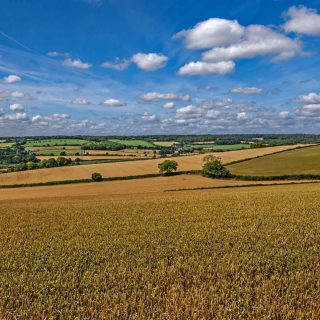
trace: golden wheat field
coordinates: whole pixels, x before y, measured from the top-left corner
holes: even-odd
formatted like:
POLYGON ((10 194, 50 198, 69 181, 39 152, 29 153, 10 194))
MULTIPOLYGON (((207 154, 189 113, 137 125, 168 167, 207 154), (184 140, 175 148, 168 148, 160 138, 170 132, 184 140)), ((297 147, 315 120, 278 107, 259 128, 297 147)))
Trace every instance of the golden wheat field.
POLYGON ((292 185, 174 192, 159 192, 115 198, 86 196, 5 201, 1 201, 0 212, 0 319, 206 319, 320 319, 320 185, 292 185))
MULTIPOLYGON (((151 159, 149 160, 145 160, 129 162, 96 164, 77 166, 59 167, 47 169, 25 171, 9 173, 0 175, 0 185, 11 184, 17 184, 67 180, 75 180, 89 178, 93 172, 99 172, 105 177, 114 177, 140 175, 154 173, 158 173, 158 165, 163 159, 151 159)), ((221 158, 224 163, 271 153, 278 151, 290 149, 296 147, 291 145, 292 146, 284 146, 270 147, 258 149, 252 149, 213 153, 221 158)), ((193 156, 184 156, 172 158, 178 162, 178 171, 195 170, 199 170, 202 165, 204 155, 195 155, 193 156)))
MULTIPOLYGON (((49 186, 14 188, 0 190, 0 200, 12 200, 25 199, 23 200, 33 199, 61 197, 84 197, 91 196, 113 199, 136 196, 148 196, 151 194, 173 190, 201 188, 216 188, 237 186, 254 185, 292 184, 292 181, 246 181, 224 180, 208 178, 198 175, 179 175, 175 176, 165 176, 150 178, 127 180, 92 183, 60 185, 49 186)), ((300 180, 293 183, 320 183, 318 180, 300 180)))

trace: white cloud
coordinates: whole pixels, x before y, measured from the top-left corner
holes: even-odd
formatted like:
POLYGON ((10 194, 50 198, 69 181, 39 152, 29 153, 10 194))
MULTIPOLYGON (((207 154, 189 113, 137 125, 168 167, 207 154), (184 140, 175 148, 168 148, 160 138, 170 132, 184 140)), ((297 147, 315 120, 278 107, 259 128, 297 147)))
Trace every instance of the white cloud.
POLYGON ((229 46, 221 47, 216 47, 204 53, 202 57, 206 61, 210 62, 225 61, 256 57, 269 55, 273 56, 272 62, 277 62, 289 59, 301 52, 301 43, 297 40, 292 39, 265 26, 259 25, 251 25, 245 28, 244 36, 238 41, 229 46))
POLYGON ((11 104, 9 108, 11 111, 24 111, 24 108, 21 104, 17 103, 13 103, 15 104, 11 104))
POLYGON ((188 76, 203 75, 218 74, 222 75, 230 73, 234 71, 235 67, 235 65, 233 61, 223 61, 215 63, 211 63, 200 61, 196 61, 198 62, 191 62, 181 67, 178 72, 179 75, 190 75, 188 76))
POLYGON ((25 121, 29 119, 28 115, 26 114, 28 113, 18 113, 20 112, 12 114, 4 115, 0 118, 1 120, 18 121, 25 121))
POLYGON ((117 99, 114 99, 110 98, 112 99, 107 99, 101 102, 101 105, 116 107, 120 107, 125 105, 125 104, 121 102, 121 101, 117 99))
POLYGON ((35 123, 40 123, 44 124, 52 122, 57 122, 64 121, 70 118, 68 114, 63 114, 55 113, 57 114, 47 115, 37 115, 32 117, 32 122, 35 123))
POLYGON ((312 92, 306 95, 302 95, 295 99, 295 101, 304 103, 309 104, 315 104, 320 103, 320 94, 314 93, 312 92))
POLYGON ((203 108, 206 109, 224 108, 228 108, 232 106, 233 104, 233 103, 232 99, 228 98, 227 99, 217 100, 213 100, 205 101, 202 105, 203 108))
POLYGON ((279 117, 285 119, 289 118, 289 112, 287 111, 282 111, 280 112, 279 113, 279 117))
POLYGON ((24 93, 20 91, 0 91, 0 101, 4 101, 13 99, 22 100, 31 100, 34 98, 27 93, 24 93))
POLYGON ((220 111, 214 110, 210 110, 206 112, 205 115, 206 118, 213 118, 213 119, 218 117, 220 115, 220 111))
POLYGON ((157 120, 157 116, 153 114, 148 114, 150 113, 145 112, 141 118, 141 120, 148 122, 152 122, 157 120))
POLYGON ((175 117, 177 119, 190 119, 200 117, 202 113, 202 109, 194 106, 192 105, 188 105, 188 106, 177 109, 175 117))
POLYGON ((68 67, 70 67, 82 69, 87 69, 91 67, 92 67, 92 65, 88 63, 83 62, 79 59, 74 59, 68 58, 64 60, 63 64, 68 67))
POLYGON ((101 67, 112 69, 119 71, 121 71, 125 70, 129 67, 130 63, 130 61, 126 59, 122 59, 116 58, 115 61, 107 61, 101 64, 101 67))
POLYGON ((5 83, 10 84, 15 83, 21 81, 21 77, 20 77, 16 75, 9 75, 3 79, 5 83))
POLYGON ((239 40, 243 34, 245 28, 239 24, 236 20, 235 21, 217 18, 212 18, 205 21, 201 22, 197 24, 192 28, 187 30, 183 30, 175 35, 174 38, 184 38, 185 45, 189 49, 204 49, 211 48, 217 46, 224 46, 229 45, 239 40))
POLYGON ((154 71, 159 69, 164 68, 169 58, 162 54, 152 53, 144 54, 146 53, 138 53, 134 55, 133 55, 131 59, 131 61, 135 63, 140 69, 147 71, 154 71))
POLYGON ((259 94, 263 92, 263 90, 262 88, 252 87, 237 87, 232 89, 231 92, 237 94, 259 94))
POLYGON ((167 102, 162 106, 166 109, 170 109, 175 107, 175 103, 173 102, 167 102))
POLYGON ((285 13, 285 17, 289 20, 283 25, 285 32, 292 32, 300 34, 304 34, 314 36, 320 35, 320 16, 316 10, 308 8, 304 6, 293 6, 285 13))
POLYGON ((67 53, 63 53, 55 51, 50 51, 52 52, 48 52, 47 55, 47 56, 54 57, 67 57, 70 55, 67 53))
POLYGON ((163 100, 175 100, 188 101, 190 100, 190 96, 188 95, 179 95, 172 93, 163 93, 153 92, 149 92, 145 94, 140 96, 139 98, 141 102, 148 103, 157 102, 163 100))
POLYGON ((89 105, 92 103, 88 100, 83 98, 78 98, 71 100, 70 103, 76 105, 89 105))
POLYGON ((239 121, 243 120, 247 120, 248 118, 247 113, 245 112, 239 112, 241 113, 237 113, 237 120, 241 120, 239 121))

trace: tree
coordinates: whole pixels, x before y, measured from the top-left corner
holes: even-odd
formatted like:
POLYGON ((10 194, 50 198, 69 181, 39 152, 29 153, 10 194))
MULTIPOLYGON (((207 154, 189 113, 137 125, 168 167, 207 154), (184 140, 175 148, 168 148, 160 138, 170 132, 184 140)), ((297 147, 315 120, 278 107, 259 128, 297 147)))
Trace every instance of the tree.
POLYGON ((54 158, 50 158, 47 160, 46 167, 51 168, 51 167, 55 167, 57 166, 57 162, 54 158))
POLYGON ((176 161, 172 160, 166 160, 159 164, 158 163, 159 172, 162 174, 171 174, 172 172, 177 170, 178 164, 176 161))
POLYGON ((223 178, 230 176, 230 172, 224 167, 221 161, 221 158, 216 156, 210 155, 203 157, 204 162, 202 171, 203 175, 210 177, 223 178))
POLYGON ((32 170, 36 168, 37 168, 37 164, 31 161, 28 161, 26 164, 27 170, 32 170))
POLYGON ((101 174, 96 172, 92 173, 92 180, 96 182, 102 181, 103 179, 101 174))

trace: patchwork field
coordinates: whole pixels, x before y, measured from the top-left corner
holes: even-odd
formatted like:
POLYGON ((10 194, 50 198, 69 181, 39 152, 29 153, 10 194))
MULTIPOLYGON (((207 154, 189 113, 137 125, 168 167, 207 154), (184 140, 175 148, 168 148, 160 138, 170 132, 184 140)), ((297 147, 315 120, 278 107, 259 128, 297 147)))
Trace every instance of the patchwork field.
POLYGON ((173 141, 156 141, 152 143, 155 144, 153 145, 165 147, 169 147, 175 144, 177 144, 177 142, 173 141))
POLYGON ((320 174, 320 146, 313 146, 311 147, 303 148, 280 153, 235 164, 228 166, 228 168, 232 173, 240 175, 273 176, 279 175, 310 174, 320 174))
POLYGON ((79 139, 46 139, 48 140, 43 139, 41 140, 28 140, 25 146, 28 147, 55 146, 80 146, 85 144, 89 142, 90 141, 79 139))
POLYGON ((197 144, 191 144, 186 146, 195 149, 206 149, 225 150, 237 150, 246 149, 250 148, 250 144, 243 144, 225 145, 220 145, 205 143, 201 144, 199 143, 195 143, 197 144))
POLYGON ((214 319, 320 319, 320 213, 320 185, 281 186, 157 193, 112 199, 105 197, 80 196, 72 198, 49 198, 29 200, 1 201, 0 212, 0 319, 214 319))
POLYGON ((159 157, 159 155, 156 150, 144 149, 125 149, 121 150, 114 151, 108 150, 84 150, 85 154, 90 155, 106 155, 120 157, 118 156, 131 157, 140 158, 144 158, 148 157, 149 158, 153 158, 154 156, 159 157))
MULTIPOLYGON (((149 160, 115 163, 97 164, 91 165, 77 166, 59 167, 47 169, 32 170, 2 174, 0 174, 0 184, 14 184, 31 183, 52 181, 71 180, 90 178, 93 172, 100 172, 105 177, 118 177, 125 176, 140 175, 158 172, 158 165, 163 159, 151 159, 149 160)), ((274 147, 233 151, 221 153, 216 153, 216 155, 221 157, 222 161, 226 163, 233 161, 257 156, 292 148, 295 146, 277 146, 279 147, 274 147)), ((182 171, 191 170, 197 170, 201 168, 203 161, 203 155, 195 155, 193 156, 185 156, 174 158, 178 163, 178 170, 182 171)))
POLYGON ((140 146, 148 148, 151 148, 155 146, 151 143, 147 141, 143 140, 134 140, 116 139, 109 139, 109 141, 114 142, 127 146, 131 146, 136 147, 140 146))

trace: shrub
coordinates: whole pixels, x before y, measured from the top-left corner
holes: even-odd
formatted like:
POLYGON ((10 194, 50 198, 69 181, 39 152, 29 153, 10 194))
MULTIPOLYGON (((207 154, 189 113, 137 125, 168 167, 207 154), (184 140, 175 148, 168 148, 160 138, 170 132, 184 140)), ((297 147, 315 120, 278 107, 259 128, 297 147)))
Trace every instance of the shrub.
POLYGON ((178 164, 176 161, 172 160, 165 160, 165 161, 159 164, 158 163, 159 172, 162 174, 171 174, 172 172, 177 170, 178 164))
POLYGON ((221 161, 221 158, 212 155, 208 155, 203 158, 204 163, 203 166, 202 172, 204 176, 220 178, 230 177, 230 172, 224 167, 221 161))
POLYGON ((91 174, 93 175, 91 176, 92 180, 98 182, 98 181, 102 181, 102 179, 103 179, 101 174, 96 172, 91 174))

